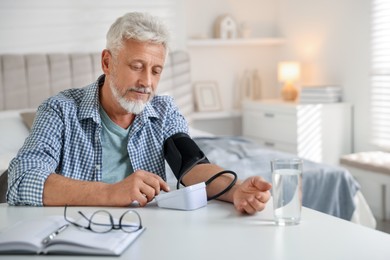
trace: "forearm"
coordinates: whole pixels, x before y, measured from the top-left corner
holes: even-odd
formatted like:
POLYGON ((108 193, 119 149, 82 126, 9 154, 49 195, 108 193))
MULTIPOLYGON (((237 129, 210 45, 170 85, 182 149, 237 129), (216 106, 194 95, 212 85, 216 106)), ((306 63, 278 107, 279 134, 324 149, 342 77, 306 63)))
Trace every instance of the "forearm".
POLYGON ((97 206, 110 205, 109 198, 109 193, 108 191, 109 185, 101 182, 85 181, 77 180, 65 177, 61 175, 52 173, 48 177, 44 185, 43 198, 43 203, 45 206, 80 205, 97 206))
MULTIPOLYGON (((216 174, 224 170, 224 169, 216 165, 212 164, 199 164, 193 168, 190 172, 183 177, 183 183, 187 186, 206 181, 216 174)), ((234 178, 231 174, 223 174, 217 178, 207 186, 207 192, 208 198, 220 192, 230 185, 234 178)), ((217 198, 223 201, 233 202, 233 195, 234 191, 237 187, 237 184, 241 184, 240 180, 237 180, 236 184, 228 191, 224 194, 217 198)))

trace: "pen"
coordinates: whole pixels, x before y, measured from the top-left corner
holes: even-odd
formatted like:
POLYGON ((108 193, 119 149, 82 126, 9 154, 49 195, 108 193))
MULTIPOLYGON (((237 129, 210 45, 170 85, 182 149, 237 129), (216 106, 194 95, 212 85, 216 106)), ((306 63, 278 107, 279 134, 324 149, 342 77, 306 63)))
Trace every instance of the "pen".
POLYGON ((66 229, 69 225, 70 224, 66 224, 62 226, 52 233, 43 239, 41 243, 44 244, 46 244, 50 242, 53 238, 66 229))

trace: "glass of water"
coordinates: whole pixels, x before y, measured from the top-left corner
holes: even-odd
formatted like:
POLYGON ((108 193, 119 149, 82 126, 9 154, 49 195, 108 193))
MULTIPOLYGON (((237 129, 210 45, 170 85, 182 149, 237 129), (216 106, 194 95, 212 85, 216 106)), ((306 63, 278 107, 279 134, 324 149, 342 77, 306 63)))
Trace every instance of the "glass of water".
POLYGON ((294 225, 299 223, 301 216, 302 194, 302 168, 303 162, 299 159, 277 159, 271 161, 272 181, 273 186, 272 189, 274 212, 275 222, 279 225, 294 225))

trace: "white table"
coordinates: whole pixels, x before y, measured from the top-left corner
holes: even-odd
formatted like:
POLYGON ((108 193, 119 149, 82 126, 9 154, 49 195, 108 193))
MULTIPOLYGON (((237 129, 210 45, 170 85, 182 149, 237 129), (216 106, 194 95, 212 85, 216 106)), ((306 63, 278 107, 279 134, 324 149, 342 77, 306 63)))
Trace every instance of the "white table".
MULTIPOLYGON (((112 259, 195 259, 235 259, 292 259, 297 260, 308 259, 325 260, 348 259, 365 259, 386 260, 390 259, 390 235, 333 217, 307 208, 303 208, 302 221, 300 225, 283 227, 275 226, 272 221, 272 205, 268 204, 266 210, 253 216, 244 216, 237 213, 231 204, 216 201, 209 202, 208 206, 194 211, 180 211, 161 209, 152 203, 145 207, 136 209, 141 215, 146 230, 124 253, 120 258, 112 256, 112 259)), ((0 229, 12 224, 19 220, 49 215, 63 215, 63 207, 14 207, 4 204, 0 204, 0 229)), ((19 256, 0 256, 0 258, 13 259, 47 259, 51 258, 60 259, 96 259, 96 257, 58 256, 19 256)), ((125 210, 121 208, 108 208, 114 215, 118 215, 125 210)), ((74 216, 79 208, 69 208, 69 215, 74 216)), ((89 212, 97 209, 90 207, 82 207, 82 212, 89 212)))

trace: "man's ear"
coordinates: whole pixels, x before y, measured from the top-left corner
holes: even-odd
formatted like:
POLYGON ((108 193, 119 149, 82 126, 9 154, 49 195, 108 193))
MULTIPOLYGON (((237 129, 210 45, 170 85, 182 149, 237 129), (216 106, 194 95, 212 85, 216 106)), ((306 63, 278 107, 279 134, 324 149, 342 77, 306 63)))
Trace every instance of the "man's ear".
POLYGON ((101 59, 101 63, 102 69, 104 73, 104 74, 108 75, 110 71, 109 66, 112 61, 112 57, 110 51, 106 49, 104 49, 102 53, 101 59))

